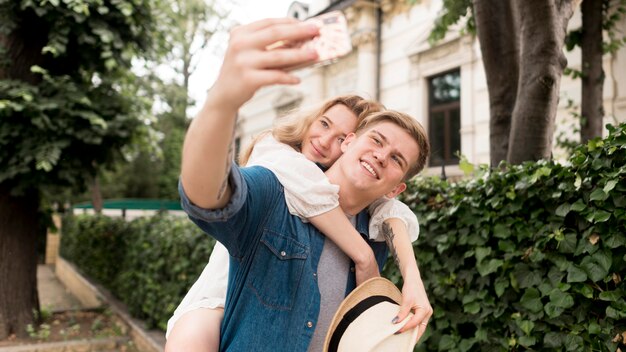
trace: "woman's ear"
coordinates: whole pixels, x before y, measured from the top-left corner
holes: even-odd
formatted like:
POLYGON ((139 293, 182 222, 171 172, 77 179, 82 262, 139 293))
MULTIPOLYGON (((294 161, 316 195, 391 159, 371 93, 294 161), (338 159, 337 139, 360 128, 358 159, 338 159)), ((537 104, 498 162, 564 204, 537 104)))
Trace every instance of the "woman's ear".
POLYGON ((356 138, 356 134, 352 132, 348 134, 347 134, 345 138, 340 147, 343 154, 347 149, 347 148, 352 141, 356 138))
POLYGON ((386 194, 386 197, 390 198, 394 198, 395 197, 404 191, 407 187, 405 183, 399 183, 393 190, 386 194))

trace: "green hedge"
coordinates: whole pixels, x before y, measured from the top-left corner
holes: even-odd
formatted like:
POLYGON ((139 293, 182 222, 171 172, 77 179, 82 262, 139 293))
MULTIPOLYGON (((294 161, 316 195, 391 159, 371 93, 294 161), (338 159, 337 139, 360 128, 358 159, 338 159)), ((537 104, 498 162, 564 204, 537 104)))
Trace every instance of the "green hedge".
MULTIPOLYGON (((410 185, 403 200, 417 213, 421 226, 421 235, 414 248, 434 312, 427 336, 416 350, 443 351, 506 351, 510 350, 573 351, 616 351, 619 341, 618 335, 626 331, 626 309, 624 276, 626 272, 626 124, 616 128, 610 127, 610 136, 604 140, 594 140, 576 150, 566 166, 544 161, 506 167, 502 170, 479 169, 472 180, 453 184, 432 178, 418 180, 410 185)), ((385 274, 400 282, 399 275, 395 267, 387 265, 385 274)))
POLYGON ((165 331, 168 320, 184 295, 199 275, 207 263, 215 241, 204 233, 186 218, 162 215, 127 222, 121 219, 102 216, 77 215, 79 216, 65 216, 62 229, 61 253, 63 257, 75 263, 85 274, 101 283, 126 304, 133 316, 145 320, 149 327, 157 327, 165 331))

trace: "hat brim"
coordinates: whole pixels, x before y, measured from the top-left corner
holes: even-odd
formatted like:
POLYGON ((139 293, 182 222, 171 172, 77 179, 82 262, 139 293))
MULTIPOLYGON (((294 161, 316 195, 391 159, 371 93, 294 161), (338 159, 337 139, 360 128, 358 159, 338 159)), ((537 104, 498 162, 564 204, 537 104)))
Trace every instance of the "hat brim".
POLYGON ((390 281, 381 277, 376 277, 371 279, 370 279, 360 285, 347 296, 340 305, 332 320, 325 338, 324 347, 324 352, 328 352, 328 348, 332 337, 339 324, 344 318, 345 314, 348 312, 358 304, 369 297, 376 296, 384 296, 389 298, 399 305, 402 303, 402 295, 399 289, 390 281))

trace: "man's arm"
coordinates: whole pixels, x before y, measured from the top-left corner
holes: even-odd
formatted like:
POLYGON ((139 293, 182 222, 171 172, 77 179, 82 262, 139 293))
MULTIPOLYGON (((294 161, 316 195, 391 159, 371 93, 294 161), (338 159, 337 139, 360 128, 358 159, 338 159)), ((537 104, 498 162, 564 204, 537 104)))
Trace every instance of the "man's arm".
POLYGON ((265 49, 270 45, 280 41, 297 41, 309 39, 320 33, 316 26, 302 23, 291 18, 261 20, 232 30, 224 61, 216 82, 210 90, 202 108, 189 127, 184 144, 181 171, 181 182, 189 200, 197 206, 208 209, 218 209, 224 207, 230 199, 231 190, 228 184, 228 176, 234 155, 233 140, 237 111, 248 100, 262 87, 275 84, 297 84, 299 79, 281 68, 313 61, 318 56, 314 51, 299 48, 295 49, 281 48, 270 50, 265 49))

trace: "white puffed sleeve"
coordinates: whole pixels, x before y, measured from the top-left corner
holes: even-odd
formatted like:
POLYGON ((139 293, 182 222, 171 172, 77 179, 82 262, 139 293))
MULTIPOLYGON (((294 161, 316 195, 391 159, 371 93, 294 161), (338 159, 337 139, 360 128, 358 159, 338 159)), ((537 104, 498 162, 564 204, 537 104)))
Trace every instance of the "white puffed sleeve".
POLYGON ((339 186, 331 184, 321 169, 314 163, 307 159, 304 155, 285 144, 279 142, 269 133, 256 143, 246 166, 262 166, 272 171, 276 176, 285 189, 285 198, 290 213, 304 219, 316 216, 338 207, 338 198, 339 186))
POLYGON ((175 311, 173 315, 168 321, 167 325, 166 338, 168 337, 176 322, 186 313, 201 308, 215 309, 224 307, 227 289, 229 266, 229 255, 227 250, 221 243, 216 242, 208 263, 205 267, 200 276, 185 296, 175 311))
POLYGON ((372 203, 368 208, 370 215, 370 223, 369 225, 370 239, 381 242, 385 240, 381 232, 381 226, 384 221, 391 218, 396 218, 402 220, 413 243, 419 237, 419 226, 417 218, 411 209, 405 204, 397 200, 384 197, 381 197, 372 203))

